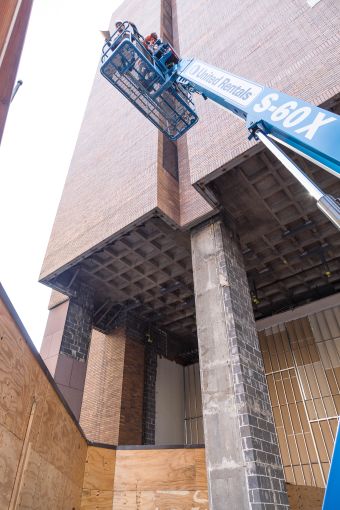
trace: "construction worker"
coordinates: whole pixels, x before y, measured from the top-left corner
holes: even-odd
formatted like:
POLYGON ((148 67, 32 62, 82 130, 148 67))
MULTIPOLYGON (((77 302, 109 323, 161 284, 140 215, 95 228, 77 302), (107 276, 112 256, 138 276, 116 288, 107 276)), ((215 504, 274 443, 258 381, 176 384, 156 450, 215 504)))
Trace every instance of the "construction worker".
POLYGON ((153 32, 144 38, 143 44, 146 49, 152 53, 153 53, 155 44, 158 40, 158 37, 157 33, 153 32))

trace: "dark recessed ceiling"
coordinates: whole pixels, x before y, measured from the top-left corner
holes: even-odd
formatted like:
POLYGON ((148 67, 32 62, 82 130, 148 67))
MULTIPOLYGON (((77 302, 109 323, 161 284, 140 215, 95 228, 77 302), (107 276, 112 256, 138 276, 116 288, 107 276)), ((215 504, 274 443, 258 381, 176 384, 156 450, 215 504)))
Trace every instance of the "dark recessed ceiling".
MULTIPOLYGON (((295 179, 267 150, 262 149, 213 181, 209 185, 226 211, 235 221, 239 235, 253 301, 255 317, 261 318, 340 291, 340 236, 338 231, 317 208, 315 202, 295 179)), ((129 312, 181 339, 189 350, 193 347, 196 335, 196 326, 190 244, 190 233, 174 230, 160 218, 155 217, 138 226, 133 226, 130 232, 89 256, 50 282, 52 286, 67 293, 72 293, 72 287, 80 278, 95 289, 95 327, 103 331, 110 331, 122 313, 129 312)), ((291 154, 303 170, 327 193, 340 198, 340 180, 334 176, 299 157, 291 154)))

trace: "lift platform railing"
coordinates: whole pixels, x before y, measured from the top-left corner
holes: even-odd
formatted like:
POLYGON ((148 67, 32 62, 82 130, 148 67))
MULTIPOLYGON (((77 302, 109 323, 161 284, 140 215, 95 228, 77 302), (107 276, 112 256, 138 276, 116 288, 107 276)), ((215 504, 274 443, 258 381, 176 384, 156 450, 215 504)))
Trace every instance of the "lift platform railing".
POLYGON ((135 41, 139 41, 143 45, 144 38, 137 30, 133 28, 129 22, 123 21, 120 26, 110 37, 105 43, 102 49, 102 53, 101 62, 104 63, 111 55, 115 48, 117 48, 120 43, 125 39, 132 40, 132 37, 135 41))
POLYGON ((173 69, 174 65, 172 61, 167 68, 167 64, 173 54, 171 45, 160 43, 155 51, 159 56, 158 60, 144 45, 144 39, 138 32, 133 30, 128 22, 124 22, 121 28, 116 31, 106 43, 103 48, 101 72, 106 79, 116 88, 159 129, 172 140, 176 140, 181 136, 197 122, 198 118, 195 112, 190 92, 187 88, 176 82, 176 75, 173 69))

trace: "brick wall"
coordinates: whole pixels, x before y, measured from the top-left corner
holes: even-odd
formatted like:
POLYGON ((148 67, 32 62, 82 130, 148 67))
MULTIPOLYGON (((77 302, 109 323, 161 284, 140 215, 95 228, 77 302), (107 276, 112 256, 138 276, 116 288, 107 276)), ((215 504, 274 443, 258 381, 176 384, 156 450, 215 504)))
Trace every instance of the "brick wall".
POLYGON ((125 347, 124 369, 123 373, 122 390, 119 431, 119 444, 131 445, 136 444, 138 445, 142 443, 143 398, 144 376, 144 345, 133 341, 127 337, 125 347))
POLYGON ((88 361, 87 373, 85 382, 83 400, 80 419, 80 423, 88 439, 92 441, 118 445, 120 416, 120 407, 122 392, 122 384, 124 368, 125 344, 125 334, 124 329, 120 328, 110 335, 106 335, 94 330, 92 335, 88 361))
MULTIPOLYGON (((93 87, 89 99, 51 235, 42 271, 41 278, 49 274, 78 257, 91 248, 155 209, 157 203, 158 130, 97 72, 93 69, 95 76, 93 87)), ((126 0, 113 15, 111 27, 114 19, 130 19, 135 21, 140 31, 147 34, 153 31, 160 32, 160 1, 148 0, 141 2, 126 0)))
MULTIPOLYGON (((52 232, 41 275, 42 280, 132 224, 159 209, 174 221, 187 226, 210 212, 210 208, 190 185, 211 174, 251 147, 243 122, 198 96, 195 100, 201 121, 178 143, 179 183, 163 166, 163 144, 157 130, 123 97, 97 73, 52 232)), ((340 61, 338 57, 340 7, 338 0, 321 1, 312 10, 306 1, 286 0, 269 0, 241 3, 236 0, 197 0, 194 6, 189 2, 163 2, 163 11, 171 5, 174 42, 183 57, 196 57, 223 68, 315 103, 321 103, 339 92, 340 61)), ((143 34, 161 28, 161 1, 146 0, 142 3, 135 0, 126 0, 116 12, 114 17, 134 19, 143 34)))
POLYGON ((141 334, 130 327, 120 326, 110 334, 106 335, 97 331, 93 331, 89 356, 80 421, 82 427, 89 440, 109 444, 141 444, 142 436, 143 391, 144 381, 144 345, 135 339, 141 334))
POLYGON ((15 80, 23 46, 28 23, 32 6, 33 0, 23 0, 16 15, 16 10, 19 0, 11 0, 13 1, 1 2, 0 7, 0 143, 2 138, 4 128, 10 103, 15 80))
MULTIPOLYGON (((305 0, 268 0, 240 2, 236 0, 197 0, 193 6, 191 2, 176 1, 180 52, 183 57, 194 57, 216 66, 316 104, 322 103, 340 91, 340 67, 339 50, 340 34, 338 29, 340 17, 340 4, 338 0, 321 1, 312 9, 305 0)), ((192 182, 196 182, 227 163, 251 147, 243 122, 210 102, 198 97, 195 100, 200 120, 187 134, 188 153, 188 162, 192 182)), ((179 161, 183 156, 183 152, 179 149, 179 161)))

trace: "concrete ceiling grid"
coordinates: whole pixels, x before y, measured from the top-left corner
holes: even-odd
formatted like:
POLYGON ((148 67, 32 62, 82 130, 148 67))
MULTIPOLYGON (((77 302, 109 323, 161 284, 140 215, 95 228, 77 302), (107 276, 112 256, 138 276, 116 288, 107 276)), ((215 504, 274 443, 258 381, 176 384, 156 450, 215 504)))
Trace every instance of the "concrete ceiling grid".
POLYGON ((80 265, 81 277, 95 289, 96 302, 95 317, 95 326, 104 331, 112 328, 120 313, 129 311, 147 322, 151 321, 159 327, 176 334, 189 337, 195 335, 196 326, 193 299, 193 284, 191 262, 190 245, 188 236, 179 231, 174 230, 159 218, 152 218, 84 260, 80 265))

